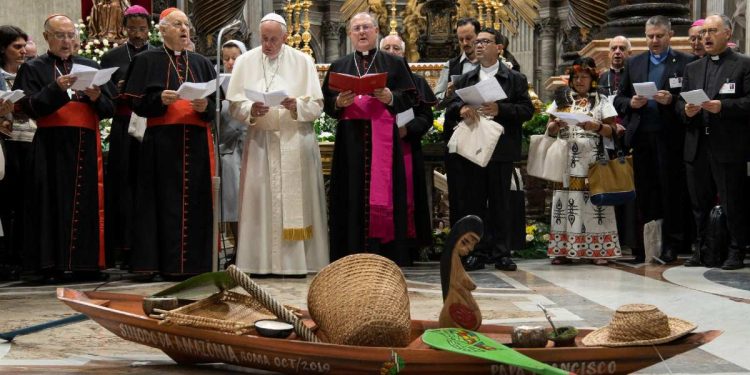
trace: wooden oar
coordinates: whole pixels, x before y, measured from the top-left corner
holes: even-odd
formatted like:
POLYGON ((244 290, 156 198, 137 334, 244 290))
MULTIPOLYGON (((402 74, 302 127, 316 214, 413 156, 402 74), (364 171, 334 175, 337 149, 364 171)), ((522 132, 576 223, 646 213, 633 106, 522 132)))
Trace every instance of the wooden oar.
POLYGON ((17 336, 25 335, 38 332, 44 330, 57 327, 75 323, 89 319, 86 315, 79 313, 63 318, 18 329, 6 332, 0 333, 0 339, 10 342, 17 336))
POLYGON ((477 332, 456 328, 427 329, 422 336, 422 341, 434 348, 489 360, 521 368, 537 374, 554 375, 564 375, 573 374, 536 360, 526 356, 477 332))

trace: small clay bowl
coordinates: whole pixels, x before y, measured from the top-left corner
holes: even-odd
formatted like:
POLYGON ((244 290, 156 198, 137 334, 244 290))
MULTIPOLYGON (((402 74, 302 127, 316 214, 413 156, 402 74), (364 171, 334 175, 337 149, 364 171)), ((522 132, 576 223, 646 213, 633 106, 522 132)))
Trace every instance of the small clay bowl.
POLYGON ((156 297, 152 296, 153 297, 144 297, 142 304, 143 310, 146 315, 149 316, 154 313, 154 309, 167 310, 171 310, 175 309, 179 306, 179 302, 177 298, 169 296, 156 297))
POLYGON ((267 319, 265 320, 259 320, 255 322, 255 328, 259 335, 264 337, 273 338, 286 338, 292 333, 293 329, 293 325, 277 320, 273 320, 267 319))
POLYGON ((554 342, 555 346, 558 347, 575 346, 575 339, 578 334, 578 330, 574 327, 570 326, 564 326, 557 328, 556 335, 554 331, 550 331, 548 334, 548 339, 554 342))

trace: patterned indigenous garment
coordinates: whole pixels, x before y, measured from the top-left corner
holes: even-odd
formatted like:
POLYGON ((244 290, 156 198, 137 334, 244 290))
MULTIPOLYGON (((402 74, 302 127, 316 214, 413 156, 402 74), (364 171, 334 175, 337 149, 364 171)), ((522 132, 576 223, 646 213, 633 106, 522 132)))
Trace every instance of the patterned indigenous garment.
MULTIPOLYGON (((589 167, 598 160, 606 160, 608 156, 597 151, 602 138, 595 132, 586 131, 577 126, 561 127, 558 137, 567 141, 568 149, 566 170, 564 171, 562 184, 555 184, 552 203, 550 233, 550 241, 548 247, 548 256, 553 257, 563 256, 570 258, 603 259, 620 257, 621 251, 616 224, 614 206, 595 206, 589 199, 589 195, 587 179, 589 167)), ((593 93, 587 98, 580 98, 571 90, 568 94, 571 105, 559 108, 558 111, 582 113, 587 114, 600 121, 617 115, 616 111, 606 97, 593 93)))

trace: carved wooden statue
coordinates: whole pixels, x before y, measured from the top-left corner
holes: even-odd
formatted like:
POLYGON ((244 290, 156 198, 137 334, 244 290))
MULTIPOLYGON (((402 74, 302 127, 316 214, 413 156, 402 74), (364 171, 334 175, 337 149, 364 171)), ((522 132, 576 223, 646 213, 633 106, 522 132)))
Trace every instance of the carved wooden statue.
POLYGON ((130 5, 129 0, 97 0, 93 5, 88 23, 88 39, 106 39, 111 42, 122 43, 126 38, 123 27, 123 13, 130 5))
POLYGON ((463 328, 476 331, 481 325, 482 317, 479 307, 471 293, 477 287, 463 267, 460 257, 468 255, 479 241, 483 233, 483 225, 480 218, 472 215, 464 217, 453 226, 444 246, 440 264, 442 292, 444 301, 443 307, 439 316, 439 327, 450 327, 463 328))

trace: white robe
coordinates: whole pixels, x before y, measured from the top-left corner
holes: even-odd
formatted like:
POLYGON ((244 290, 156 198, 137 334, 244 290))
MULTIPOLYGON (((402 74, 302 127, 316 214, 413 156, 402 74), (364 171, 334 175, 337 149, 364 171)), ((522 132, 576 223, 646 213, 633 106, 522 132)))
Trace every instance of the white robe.
POLYGON ((260 274, 299 275, 312 271, 317 271, 329 263, 329 249, 326 202, 319 148, 312 123, 322 112, 323 98, 314 64, 309 56, 284 45, 278 58, 279 70, 265 58, 260 47, 241 55, 236 61, 229 87, 227 97, 231 102, 230 111, 233 117, 249 125, 245 140, 240 186, 239 239, 235 264, 245 272, 260 274), (299 163, 294 165, 296 181, 291 182, 301 184, 301 196, 293 198, 296 203, 307 203, 309 210, 304 213, 293 212, 295 220, 304 220, 305 225, 312 225, 312 237, 306 240, 283 240, 284 217, 290 217, 288 210, 290 206, 282 197, 282 152, 290 152, 289 146, 301 144, 299 151, 299 163), (280 106, 274 107, 263 117, 255 118, 251 116, 252 102, 245 97, 244 88, 265 92, 285 90, 289 96, 297 98, 297 119, 293 118, 291 112, 280 106), (282 139, 281 127, 295 127, 296 131, 287 134, 292 142, 282 139))

